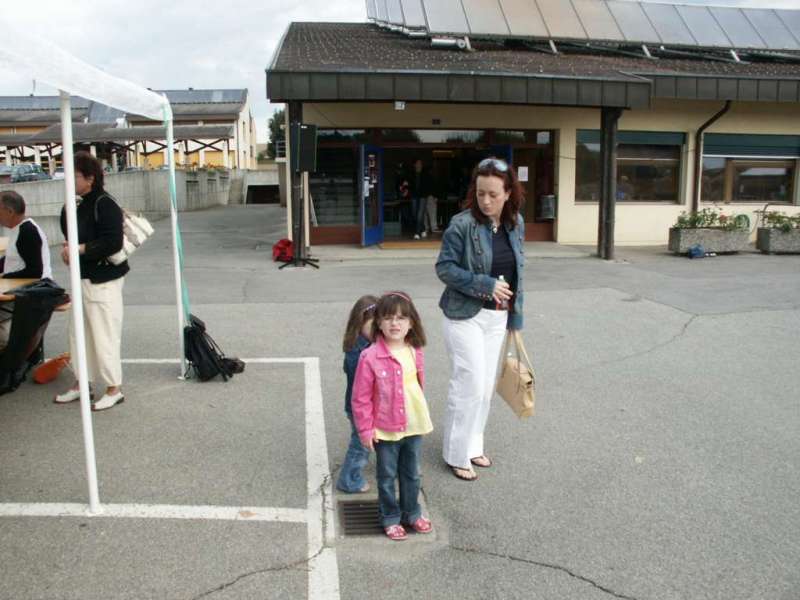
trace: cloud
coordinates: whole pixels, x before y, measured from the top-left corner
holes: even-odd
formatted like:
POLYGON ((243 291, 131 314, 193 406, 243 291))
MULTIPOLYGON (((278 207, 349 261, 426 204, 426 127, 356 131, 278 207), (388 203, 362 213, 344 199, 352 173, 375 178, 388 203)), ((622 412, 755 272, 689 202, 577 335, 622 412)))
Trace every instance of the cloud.
MULTIPOLYGON (((3 2, 3 17, 20 24, 33 33, 49 39, 86 62, 145 87, 157 89, 212 88, 248 88, 259 141, 266 141, 268 117, 280 106, 267 103, 264 72, 288 24, 293 21, 363 21, 366 17, 364 0, 304 0, 270 0, 263 2, 236 0, 221 4, 202 0, 111 2, 102 5, 84 0, 70 2, 41 0, 32 11, 30 3, 3 2)), ((0 95, 27 95, 34 91, 33 82, 23 74, 4 73, 0 80, 0 95)), ((39 82, 34 89, 37 94, 57 94, 56 90, 39 82)))

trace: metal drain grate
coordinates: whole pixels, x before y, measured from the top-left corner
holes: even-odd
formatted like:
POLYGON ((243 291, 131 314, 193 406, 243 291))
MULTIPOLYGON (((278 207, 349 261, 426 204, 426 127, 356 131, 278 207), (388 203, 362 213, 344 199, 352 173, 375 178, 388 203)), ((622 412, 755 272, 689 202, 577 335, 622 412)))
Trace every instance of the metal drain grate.
POLYGON ((344 536, 364 536, 382 534, 383 530, 380 524, 378 499, 373 500, 339 501, 339 507, 340 520, 344 536))

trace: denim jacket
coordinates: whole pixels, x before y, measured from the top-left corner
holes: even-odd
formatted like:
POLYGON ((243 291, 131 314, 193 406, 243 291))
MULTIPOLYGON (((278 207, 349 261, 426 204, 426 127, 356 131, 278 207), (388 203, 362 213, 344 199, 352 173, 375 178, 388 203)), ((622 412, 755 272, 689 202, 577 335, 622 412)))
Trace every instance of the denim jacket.
MULTIPOLYGON (((485 301, 492 299, 496 279, 490 276, 492 263, 492 237, 490 225, 479 223, 467 209, 454 216, 444 234, 439 256, 436 263, 436 273, 446 287, 438 304, 447 318, 457 320, 472 318, 479 312, 485 301)), ((507 329, 522 329, 523 319, 524 221, 518 213, 516 226, 513 230, 506 227, 511 247, 515 257, 517 274, 517 288, 509 309, 507 329)))
POLYGON ((346 352, 344 357, 343 368, 346 375, 347 384, 345 398, 345 412, 348 416, 352 416, 351 399, 354 379, 360 355, 364 349, 370 345, 369 340, 360 334, 358 334, 354 347, 346 352))
MULTIPOLYGON (((405 412, 405 397, 402 366, 387 347, 382 337, 378 336, 377 340, 361 353, 353 387, 351 404, 354 422, 362 443, 373 438, 376 427, 388 432, 405 431, 407 423, 405 412)), ((419 385, 424 388, 424 355, 421 348, 415 348, 415 360, 419 385)))

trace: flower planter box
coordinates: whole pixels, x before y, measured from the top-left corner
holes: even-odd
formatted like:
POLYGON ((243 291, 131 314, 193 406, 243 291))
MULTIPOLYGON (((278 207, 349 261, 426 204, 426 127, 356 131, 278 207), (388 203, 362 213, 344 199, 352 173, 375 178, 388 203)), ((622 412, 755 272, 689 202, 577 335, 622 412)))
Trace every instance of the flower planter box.
POLYGON ((758 228, 757 233, 756 246, 762 253, 789 254, 800 254, 800 229, 792 229, 786 232, 776 228, 758 228))
POLYGON ((702 245, 706 252, 713 252, 718 254, 739 252, 747 246, 749 238, 749 231, 745 229, 737 229, 731 230, 719 228, 670 228, 668 247, 669 251, 678 254, 686 254, 692 246, 698 244, 702 245))

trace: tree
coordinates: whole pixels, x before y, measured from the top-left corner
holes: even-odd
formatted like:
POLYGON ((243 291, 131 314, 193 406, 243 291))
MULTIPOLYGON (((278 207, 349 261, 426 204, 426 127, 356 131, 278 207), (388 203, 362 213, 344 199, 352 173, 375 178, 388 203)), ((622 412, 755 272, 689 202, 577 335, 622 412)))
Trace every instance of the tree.
POLYGON ((268 123, 269 139, 267 147, 267 156, 271 159, 275 159, 277 155, 277 148, 276 146, 279 141, 285 142, 285 133, 283 128, 285 119, 285 109, 278 109, 270 118, 268 123))

